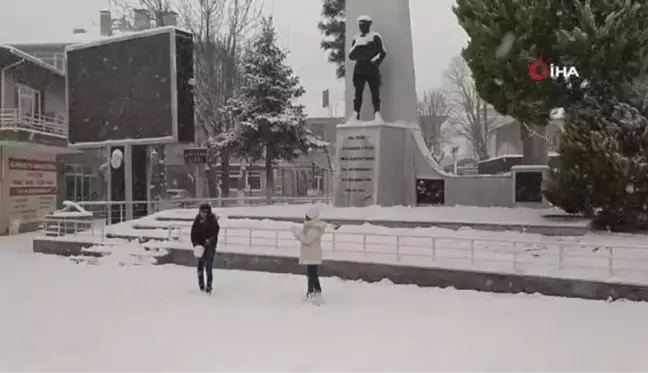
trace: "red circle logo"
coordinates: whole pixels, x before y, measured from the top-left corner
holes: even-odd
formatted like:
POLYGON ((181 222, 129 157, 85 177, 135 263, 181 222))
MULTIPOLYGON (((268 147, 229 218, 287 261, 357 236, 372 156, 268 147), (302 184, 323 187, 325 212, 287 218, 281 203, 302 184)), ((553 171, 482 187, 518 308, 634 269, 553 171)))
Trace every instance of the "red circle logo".
POLYGON ((541 60, 534 60, 529 66, 529 75, 533 80, 538 81, 546 80, 549 76, 549 67, 547 63, 541 60))

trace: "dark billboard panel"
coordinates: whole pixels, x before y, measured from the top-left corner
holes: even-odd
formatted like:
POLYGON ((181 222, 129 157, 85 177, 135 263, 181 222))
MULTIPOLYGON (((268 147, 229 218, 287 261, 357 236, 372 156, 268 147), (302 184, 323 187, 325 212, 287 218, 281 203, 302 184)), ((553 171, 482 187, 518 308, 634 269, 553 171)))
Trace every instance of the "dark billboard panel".
POLYGON ((194 138, 194 116, 193 87, 191 83, 193 76, 192 35, 173 28, 161 28, 132 34, 125 37, 110 38, 97 42, 73 46, 67 50, 67 97, 70 131, 70 143, 92 143, 108 141, 140 140, 149 139, 153 142, 167 143, 172 142, 192 142, 194 138))
POLYGON ((175 38, 175 42, 177 74, 177 133, 179 142, 188 143, 193 143, 195 140, 194 113, 194 86, 193 82, 194 74, 194 70, 193 39, 191 34, 177 31, 175 38))

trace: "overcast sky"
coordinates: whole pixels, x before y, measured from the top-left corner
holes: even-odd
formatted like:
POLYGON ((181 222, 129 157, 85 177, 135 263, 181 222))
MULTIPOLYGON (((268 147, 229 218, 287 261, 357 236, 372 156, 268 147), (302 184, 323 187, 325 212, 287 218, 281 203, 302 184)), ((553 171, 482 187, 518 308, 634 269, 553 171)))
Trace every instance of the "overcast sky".
MULTIPOLYGON (((264 0, 265 14, 274 14, 281 43, 290 49, 289 63, 300 77, 307 91, 301 102, 308 107, 309 116, 328 116, 328 109, 321 109, 321 91, 327 88, 331 89, 331 102, 338 101, 337 110, 338 114, 343 115, 343 83, 335 79, 334 67, 327 62, 326 53, 319 48, 321 35, 316 25, 320 18, 321 0, 264 0)), ((69 41, 73 28, 96 29, 99 19, 99 10, 108 8, 109 0, 0 0, 0 43, 12 42, 69 41)), ((456 0, 410 0, 413 32, 417 91, 421 92, 425 89, 436 88, 441 85, 443 72, 453 56, 457 55, 466 43, 468 37, 458 25, 451 8, 456 0)), ((406 1, 404 0, 376 0, 380 1, 406 1)))

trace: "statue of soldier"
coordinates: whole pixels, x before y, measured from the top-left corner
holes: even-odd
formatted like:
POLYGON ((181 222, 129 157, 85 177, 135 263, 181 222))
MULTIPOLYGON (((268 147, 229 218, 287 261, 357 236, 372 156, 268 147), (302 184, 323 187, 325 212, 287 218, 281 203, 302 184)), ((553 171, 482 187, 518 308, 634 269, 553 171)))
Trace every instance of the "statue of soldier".
POLYGON ((383 121, 380 113, 381 105, 380 92, 381 78, 379 67, 387 55, 385 46, 381 37, 377 32, 371 31, 372 19, 367 15, 363 15, 358 18, 359 32, 354 38, 351 44, 349 55, 349 59, 355 61, 352 80, 355 91, 354 103, 354 112, 351 120, 359 120, 365 86, 366 83, 371 91, 372 102, 375 114, 375 121, 383 121))

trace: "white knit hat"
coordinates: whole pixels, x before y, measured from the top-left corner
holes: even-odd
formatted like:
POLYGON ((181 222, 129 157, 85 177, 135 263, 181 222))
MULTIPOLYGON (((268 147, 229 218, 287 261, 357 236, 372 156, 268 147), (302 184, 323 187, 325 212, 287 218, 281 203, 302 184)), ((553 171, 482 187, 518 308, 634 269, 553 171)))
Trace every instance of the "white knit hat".
POLYGON ((307 217, 311 219, 319 219, 320 214, 320 210, 318 206, 314 206, 308 210, 306 214, 307 217))
POLYGON ((368 15, 362 15, 358 17, 358 22, 372 22, 372 20, 370 16, 368 15))

